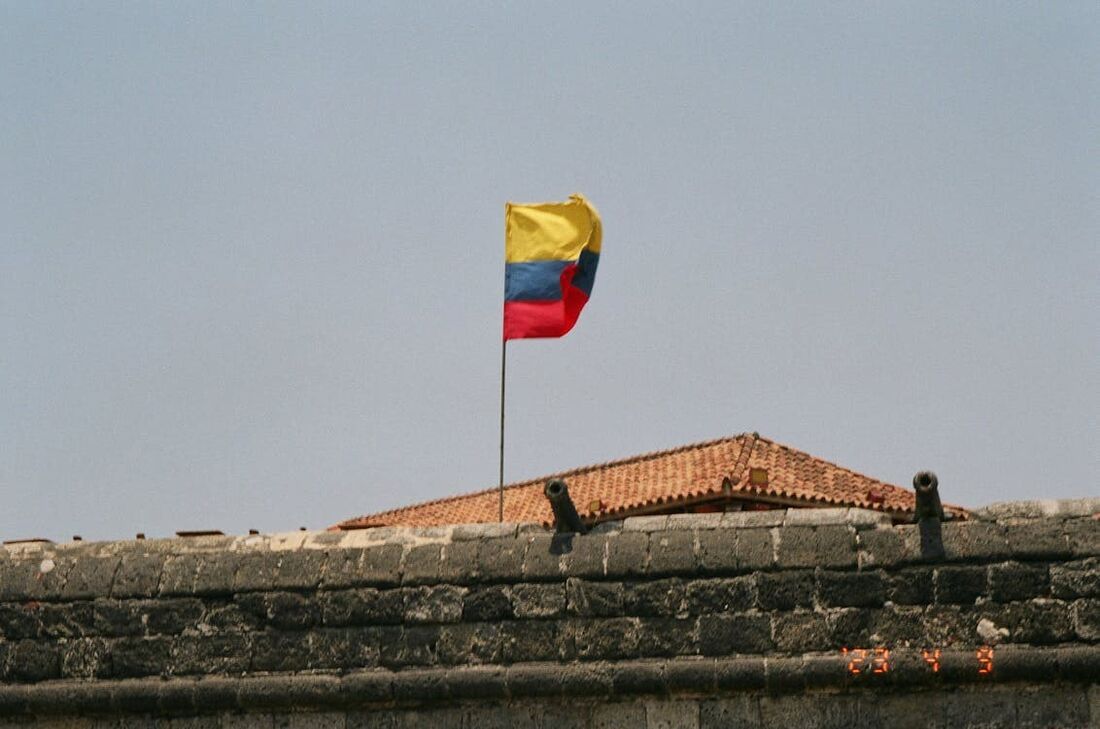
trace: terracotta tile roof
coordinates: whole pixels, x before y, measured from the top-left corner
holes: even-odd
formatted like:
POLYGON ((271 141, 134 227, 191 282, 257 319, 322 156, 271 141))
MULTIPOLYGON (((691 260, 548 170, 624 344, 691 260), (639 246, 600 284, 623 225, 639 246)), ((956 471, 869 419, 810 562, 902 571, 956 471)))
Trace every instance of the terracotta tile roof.
MULTIPOLYGON (((914 512, 914 492, 863 475, 754 434, 740 435, 594 465, 505 486, 504 521, 551 523, 553 516, 541 489, 551 478, 564 478, 579 512, 588 522, 599 522, 635 514, 661 513, 696 504, 733 498, 789 506, 845 506, 869 508, 901 517, 914 512)), ((498 489, 493 489, 436 500, 351 519, 334 526, 334 530, 393 525, 424 526, 498 521, 498 489)), ((957 507, 944 507, 960 517, 966 512, 957 507)))

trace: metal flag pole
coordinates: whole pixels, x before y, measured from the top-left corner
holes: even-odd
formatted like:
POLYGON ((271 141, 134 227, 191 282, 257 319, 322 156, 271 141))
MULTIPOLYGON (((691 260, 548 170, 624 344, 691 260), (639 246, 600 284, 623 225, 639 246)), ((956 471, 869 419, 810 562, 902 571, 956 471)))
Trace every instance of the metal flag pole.
POLYGON ((501 375, 500 416, 500 440, 499 463, 499 521, 503 524, 504 518, 504 469, 505 403, 506 346, 507 340, 503 338, 502 345, 501 375))

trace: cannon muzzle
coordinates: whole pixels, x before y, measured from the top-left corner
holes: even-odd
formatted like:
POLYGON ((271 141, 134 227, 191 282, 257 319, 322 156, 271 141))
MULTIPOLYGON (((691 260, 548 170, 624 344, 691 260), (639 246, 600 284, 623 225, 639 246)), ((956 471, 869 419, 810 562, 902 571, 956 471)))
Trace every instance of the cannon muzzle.
POLYGON ((920 521, 925 519, 932 518, 942 521, 944 520, 944 512, 938 492, 938 479, 932 471, 921 471, 914 476, 913 484, 916 495, 916 520, 920 521))
POLYGON ((589 530, 583 523, 569 494, 566 483, 559 478, 548 482, 544 488, 544 492, 554 513, 556 533, 585 533, 589 530))

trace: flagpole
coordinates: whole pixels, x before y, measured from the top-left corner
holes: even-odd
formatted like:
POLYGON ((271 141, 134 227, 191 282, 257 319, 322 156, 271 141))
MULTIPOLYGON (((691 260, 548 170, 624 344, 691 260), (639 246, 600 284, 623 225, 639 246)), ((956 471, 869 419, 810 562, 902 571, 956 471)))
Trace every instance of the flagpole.
POLYGON ((500 415, 500 439, 499 462, 499 520, 502 524, 504 520, 504 453, 505 421, 505 384, 506 362, 506 350, 507 340, 503 338, 502 343, 501 374, 500 415))

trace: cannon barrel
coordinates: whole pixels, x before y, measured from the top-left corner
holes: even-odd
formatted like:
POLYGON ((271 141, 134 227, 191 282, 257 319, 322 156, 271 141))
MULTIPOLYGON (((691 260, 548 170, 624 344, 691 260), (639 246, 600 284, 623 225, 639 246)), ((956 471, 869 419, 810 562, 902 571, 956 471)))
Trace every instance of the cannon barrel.
POLYGON ((940 521, 944 521, 944 513, 938 490, 938 478, 932 471, 920 471, 913 477, 913 484, 916 495, 916 520, 921 521, 925 519, 933 518, 940 521))
POLYGON ((556 533, 578 533, 583 534, 588 531, 583 523, 569 494, 566 482, 558 478, 548 482, 544 489, 544 493, 548 500, 554 513, 556 533))

